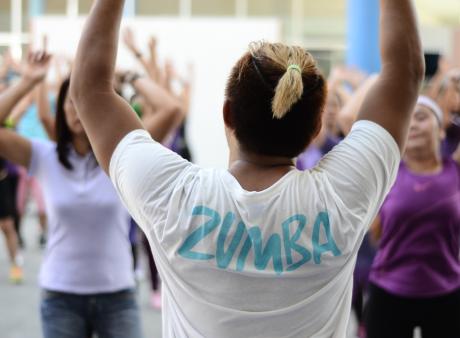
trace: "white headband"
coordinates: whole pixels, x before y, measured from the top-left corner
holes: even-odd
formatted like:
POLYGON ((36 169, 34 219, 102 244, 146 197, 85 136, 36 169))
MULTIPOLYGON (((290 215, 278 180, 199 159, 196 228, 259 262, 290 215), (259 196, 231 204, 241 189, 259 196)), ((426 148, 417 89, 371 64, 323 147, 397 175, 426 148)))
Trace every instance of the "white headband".
POLYGON ((443 125, 443 113, 441 109, 437 103, 433 100, 430 98, 426 96, 419 96, 417 103, 417 105, 422 105, 430 109, 434 114, 441 126, 443 125))

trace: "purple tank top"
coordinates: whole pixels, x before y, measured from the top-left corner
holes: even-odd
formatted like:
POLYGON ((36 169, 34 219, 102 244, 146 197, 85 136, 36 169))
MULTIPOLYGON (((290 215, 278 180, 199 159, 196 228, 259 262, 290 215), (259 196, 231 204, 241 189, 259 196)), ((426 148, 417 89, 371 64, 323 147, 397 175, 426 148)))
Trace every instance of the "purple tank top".
POLYGON ((373 283, 393 294, 408 297, 432 297, 446 294, 460 288, 460 264, 459 260, 460 232, 460 166, 451 159, 446 159, 441 173, 434 175, 422 176, 411 173, 403 163, 401 163, 396 183, 387 197, 381 209, 380 214, 382 229, 382 236, 379 248, 372 267, 370 279, 373 283))
POLYGON ((457 121, 447 128, 446 132, 446 136, 441 145, 441 149, 443 157, 447 158, 452 156, 452 155, 456 150, 460 142, 460 122, 458 117, 457 121))

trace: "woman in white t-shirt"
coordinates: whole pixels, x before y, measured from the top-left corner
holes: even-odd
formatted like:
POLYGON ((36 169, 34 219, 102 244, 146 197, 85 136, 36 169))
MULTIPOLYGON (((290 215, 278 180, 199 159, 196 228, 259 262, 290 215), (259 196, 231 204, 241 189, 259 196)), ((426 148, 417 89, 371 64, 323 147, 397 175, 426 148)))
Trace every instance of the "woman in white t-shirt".
POLYGON ((395 178, 412 111, 423 76, 424 64, 412 2, 408 0, 381 0, 383 71, 362 106, 359 119, 346 139, 323 159, 313 171, 301 172, 294 168, 294 158, 303 151, 320 129, 322 111, 326 96, 325 82, 312 56, 303 49, 279 44, 257 43, 236 63, 228 82, 223 114, 230 151, 229 170, 203 169, 182 159, 153 140, 126 104, 115 95, 109 81, 113 73, 124 0, 97 0, 94 5, 80 43, 71 86, 71 94, 99 162, 110 176, 123 201, 136 221, 148 235, 163 283, 163 337, 344 337, 351 307, 352 275, 357 252, 363 237, 395 178))

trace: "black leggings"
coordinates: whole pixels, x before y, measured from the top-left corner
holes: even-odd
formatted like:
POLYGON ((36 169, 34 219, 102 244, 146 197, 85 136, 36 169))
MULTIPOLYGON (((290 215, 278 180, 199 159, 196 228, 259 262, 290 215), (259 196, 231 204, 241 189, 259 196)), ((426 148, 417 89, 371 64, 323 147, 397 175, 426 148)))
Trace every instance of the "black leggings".
POLYGON ((421 328, 423 338, 460 338, 460 289, 446 295, 430 298, 406 298, 394 295, 371 283, 369 290, 369 299, 365 311, 365 321, 367 333, 367 338, 413 338, 413 332, 416 327, 421 328))

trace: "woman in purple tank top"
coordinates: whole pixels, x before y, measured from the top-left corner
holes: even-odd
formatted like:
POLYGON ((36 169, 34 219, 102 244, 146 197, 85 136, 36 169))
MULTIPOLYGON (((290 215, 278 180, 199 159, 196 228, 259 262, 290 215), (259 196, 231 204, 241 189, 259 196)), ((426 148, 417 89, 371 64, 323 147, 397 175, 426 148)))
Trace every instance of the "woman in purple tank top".
POLYGON ((460 264, 459 260, 460 218, 460 155, 453 158, 442 158, 440 145, 445 133, 442 127, 442 111, 431 99, 420 97, 412 118, 409 137, 406 150, 395 185, 385 201, 373 226, 373 233, 380 238, 380 247, 373 264, 370 278, 371 288, 366 314, 366 322, 368 338, 381 337, 405 337, 412 338, 414 329, 420 326, 423 337, 460 337, 460 264))

